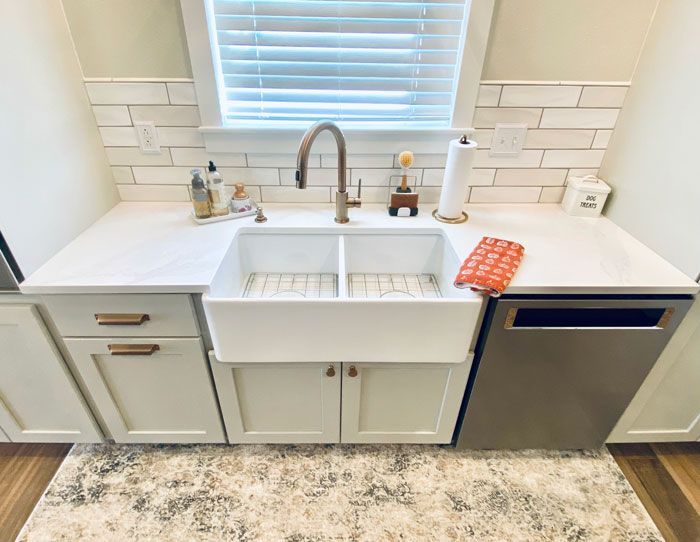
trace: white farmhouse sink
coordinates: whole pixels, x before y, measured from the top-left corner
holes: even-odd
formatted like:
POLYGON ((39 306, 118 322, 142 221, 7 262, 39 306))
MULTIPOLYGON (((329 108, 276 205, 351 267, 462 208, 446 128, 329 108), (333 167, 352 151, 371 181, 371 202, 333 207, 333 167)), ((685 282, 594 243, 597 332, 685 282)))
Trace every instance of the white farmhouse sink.
POLYGON ((458 363, 466 360, 483 299, 467 290, 455 289, 452 283, 461 262, 441 230, 414 230, 409 233, 390 234, 369 230, 344 233, 321 233, 295 229, 274 233, 242 229, 237 234, 214 279, 209 293, 202 297, 217 360, 228 362, 389 362, 458 363))

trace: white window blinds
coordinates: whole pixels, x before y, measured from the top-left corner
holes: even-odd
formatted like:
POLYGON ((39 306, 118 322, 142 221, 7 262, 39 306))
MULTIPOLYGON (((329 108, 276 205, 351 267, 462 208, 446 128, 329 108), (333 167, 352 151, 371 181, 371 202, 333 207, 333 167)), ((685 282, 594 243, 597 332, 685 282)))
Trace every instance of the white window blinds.
POLYGON ((355 125, 405 126, 409 124, 449 126, 460 53, 462 26, 470 0, 387 0, 381 1, 357 0, 214 0, 216 36, 223 82, 223 112, 226 125, 253 123, 300 125, 326 118, 355 125))

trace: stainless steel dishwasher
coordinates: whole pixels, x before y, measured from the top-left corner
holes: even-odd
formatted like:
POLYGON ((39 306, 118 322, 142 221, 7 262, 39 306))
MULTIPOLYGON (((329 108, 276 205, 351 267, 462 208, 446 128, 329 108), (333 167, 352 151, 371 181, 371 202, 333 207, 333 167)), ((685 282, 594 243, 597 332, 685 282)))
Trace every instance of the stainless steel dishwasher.
POLYGON ((557 449, 595 448, 601 446, 655 362, 692 303, 691 296, 665 296, 661 298, 604 297, 593 299, 580 296, 554 298, 525 296, 507 296, 489 301, 465 398, 455 437, 457 448, 492 449, 544 448, 557 449))

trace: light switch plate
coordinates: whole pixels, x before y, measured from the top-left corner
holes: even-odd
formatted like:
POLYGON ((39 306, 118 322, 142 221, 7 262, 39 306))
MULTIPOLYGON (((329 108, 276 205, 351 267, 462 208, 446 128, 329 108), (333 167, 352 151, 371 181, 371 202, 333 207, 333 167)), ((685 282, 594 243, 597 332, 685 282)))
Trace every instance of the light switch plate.
POLYGON ((528 125, 517 123, 502 123, 496 125, 490 149, 490 156, 518 156, 522 151, 527 133, 528 125))

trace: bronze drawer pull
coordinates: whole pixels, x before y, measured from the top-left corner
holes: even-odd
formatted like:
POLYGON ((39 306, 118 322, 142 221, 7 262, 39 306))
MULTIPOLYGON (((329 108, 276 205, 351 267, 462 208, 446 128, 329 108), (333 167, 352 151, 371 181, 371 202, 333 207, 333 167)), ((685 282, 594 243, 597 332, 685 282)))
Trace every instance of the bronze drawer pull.
POLYGON ((335 369, 333 365, 329 365, 326 371, 326 376, 330 377, 334 377, 336 373, 335 369))
POLYGON ((95 315, 98 325, 141 325, 145 322, 150 320, 149 315, 144 313, 126 313, 122 314, 116 313, 100 313, 95 315))
POLYGON ((111 355, 151 355, 160 350, 159 344, 109 344, 108 347, 111 355))
POLYGON ((348 372, 348 376, 353 378, 357 376, 358 374, 358 372, 355 366, 353 365, 352 364, 349 368, 348 372))

